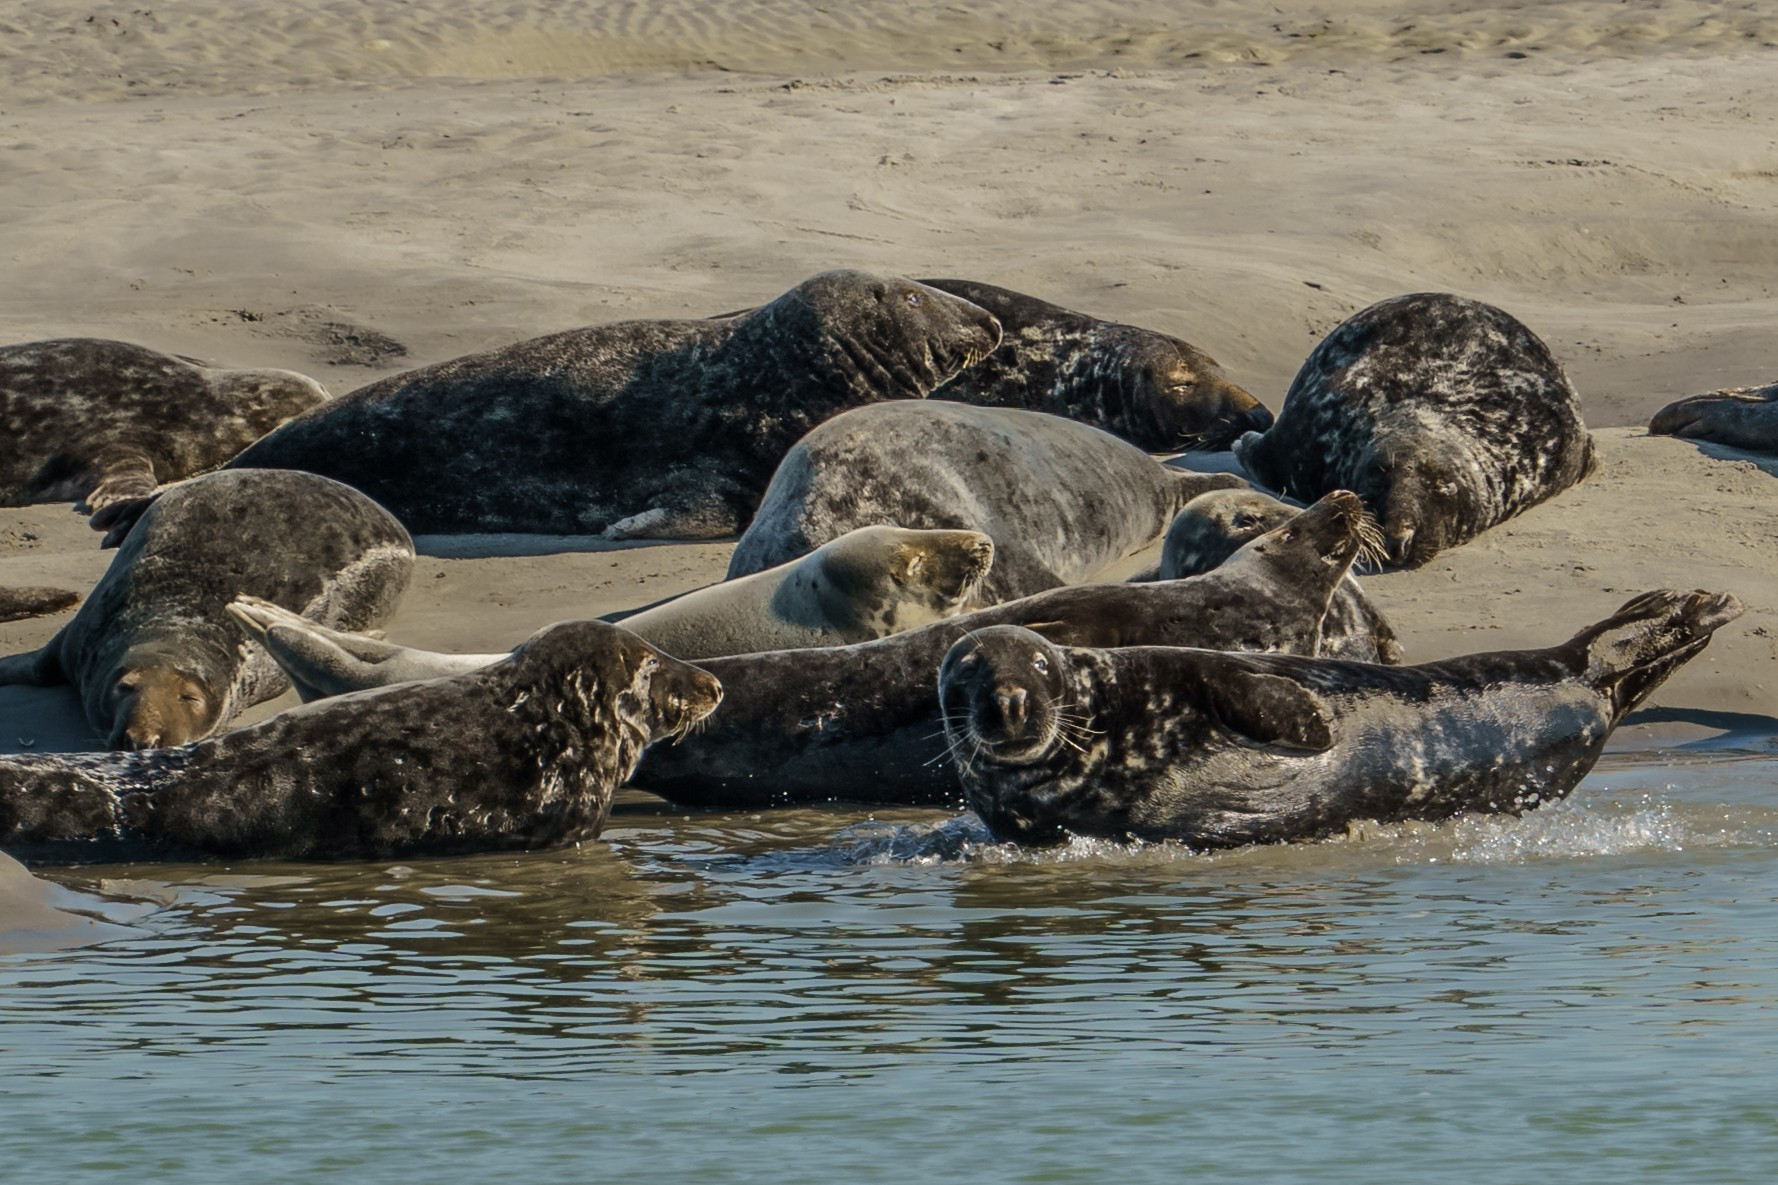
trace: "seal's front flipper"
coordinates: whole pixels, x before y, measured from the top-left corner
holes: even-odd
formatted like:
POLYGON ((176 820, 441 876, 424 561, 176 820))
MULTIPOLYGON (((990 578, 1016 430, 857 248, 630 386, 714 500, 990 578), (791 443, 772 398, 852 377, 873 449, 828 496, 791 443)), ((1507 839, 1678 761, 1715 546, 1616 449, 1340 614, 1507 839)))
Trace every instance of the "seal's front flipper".
POLYGON ((95 514, 115 504, 153 495, 159 485, 151 458, 139 449, 127 446, 114 446, 101 451, 96 461, 97 481, 83 499, 85 510, 95 514))
POLYGON ((60 633, 47 644, 37 650, 0 658, 0 685, 49 686, 67 682, 58 658, 60 633))
POLYGON ((106 532, 101 541, 101 549, 117 548, 152 504, 160 497, 161 491, 157 490, 141 497, 131 497, 112 501, 94 512, 89 520, 89 526, 94 530, 106 532))

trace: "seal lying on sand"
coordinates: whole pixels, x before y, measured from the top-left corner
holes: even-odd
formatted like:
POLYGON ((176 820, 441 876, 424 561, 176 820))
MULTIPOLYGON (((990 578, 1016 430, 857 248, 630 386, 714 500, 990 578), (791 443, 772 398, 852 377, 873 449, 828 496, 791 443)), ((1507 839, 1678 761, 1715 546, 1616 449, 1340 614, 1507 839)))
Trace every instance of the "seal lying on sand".
POLYGON ((888 403, 847 412, 811 431, 786 455, 730 561, 728 576, 735 578, 790 560, 846 532, 870 524, 979 530, 995 541, 995 567, 981 590, 988 604, 1083 580, 1155 540, 1184 503, 1205 490, 1246 485, 1229 474, 1202 475, 1165 466, 1134 446, 1092 427, 1042 413, 929 401, 888 403))
POLYGON ((317 381, 288 370, 221 370, 124 342, 76 337, 0 347, 0 441, 0 505, 82 500, 93 511, 123 499, 147 495, 159 484, 184 478, 219 465, 288 418, 326 401, 327 393, 317 381))
POLYGON ((0 587, 0 622, 8 622, 46 615, 68 608, 80 600, 79 594, 70 590, 32 586, 28 587, 0 587))
POLYGON ((492 668, 457 677, 409 684, 300 707, 223 736, 177 748, 135 753, 0 758, 0 847, 28 860, 60 862, 189 856, 361 859, 550 847, 599 836, 614 793, 649 742, 683 733, 713 709, 722 697, 717 680, 605 622, 571 622, 547 628, 492 668))
POLYGON ((1099 319, 1003 288, 960 279, 927 279, 920 282, 962 298, 992 313, 1002 324, 1001 346, 937 393, 941 399, 983 406, 1007 407, 1046 412, 1099 427, 1151 451, 1176 451, 1187 448, 1227 449, 1242 432, 1266 430, 1274 418, 1251 394, 1228 379, 1214 359, 1189 343, 1161 332, 1099 319))
POLYGON ((1065 649, 1028 630, 1000 627, 973 633, 949 650, 939 679, 947 732, 970 806, 1000 838, 1046 844, 1073 834, 1116 838, 1171 839, 1204 848, 1316 838, 1340 832, 1353 820, 1433 820, 1468 811, 1517 813, 1568 793, 1593 766, 1613 728, 1672 672, 1706 647, 1712 632, 1741 613, 1741 603, 1729 594, 1659 591, 1642 595, 1560 647, 1484 654, 1401 668, 1282 655, 1246 655, 1177 648, 1065 649))
MULTIPOLYGON (((1249 541, 1288 522, 1299 510, 1256 490, 1216 490, 1197 496, 1181 510, 1167 530, 1158 567, 1141 579, 1179 579, 1212 570, 1249 541)), ((1349 574, 1334 593, 1323 628, 1320 656, 1399 665, 1403 652, 1392 627, 1364 593, 1356 579, 1349 574)), ((1381 542, 1373 521, 1365 519, 1367 552, 1380 552, 1381 542)))
POLYGON ((1310 499, 1337 487, 1356 491, 1382 523, 1389 561, 1411 567, 1566 489, 1590 473, 1596 461, 1573 388, 1545 344, 1522 324, 1498 308, 1449 294, 1423 293, 1398 297, 1370 306, 1338 326, 1311 353, 1293 382, 1275 424, 1267 432, 1244 435, 1234 446, 1235 456, 1257 481, 1294 498, 1310 499))
POLYGON ((1188 644, 1237 649, 1315 654, 1329 598, 1360 549, 1362 506, 1354 495, 1342 492, 1325 499, 1279 530, 1256 540, 1212 573, 1180 581, 1063 587, 862 645, 714 658, 701 664, 724 683, 725 707, 684 743, 649 754, 633 783, 680 804, 726 807, 849 800, 888 803, 958 802, 959 784, 946 758, 936 690, 936 672, 948 647, 970 630, 1004 622, 1028 626, 1062 642, 1079 645, 1188 644))
POLYGON ((390 515, 357 491, 312 474, 275 471, 212 473, 167 489, 148 507, 77 614, 40 650, 0 660, 0 683, 72 683, 81 695, 87 718, 112 747, 143 748, 194 741, 224 726, 240 709, 281 693, 288 685, 274 662, 258 647, 246 646, 224 608, 239 593, 259 596, 326 624, 352 629, 370 628, 392 611, 409 579, 414 556, 410 537, 390 515))
MULTIPOLYGON (((986 536, 970 531, 916 531, 873 526, 850 532, 797 561, 744 578, 708 586, 622 617, 623 626, 667 652, 690 660, 760 651, 844 645, 878 638, 959 614, 991 567, 994 549, 986 536)), ((243 598, 228 607, 239 623, 264 645, 306 701, 368 688, 472 671, 503 659, 503 654, 448 654, 413 649, 322 627, 255 598, 243 598)))
POLYGON ((778 461, 805 432, 842 409, 885 399, 921 398, 999 345, 1000 329, 993 317, 970 303, 910 281, 839 270, 815 276, 756 311, 722 320, 636 321, 572 330, 400 374, 359 389, 285 425, 243 452, 229 467, 304 469, 339 479, 370 494, 416 532, 518 531, 684 539, 730 536, 745 526, 778 461))
POLYGON ((1778 382, 1762 387, 1729 388, 1676 401, 1661 409, 1649 423, 1648 430, 1651 435, 1668 435, 1717 443, 1757 452, 1778 453, 1778 382))

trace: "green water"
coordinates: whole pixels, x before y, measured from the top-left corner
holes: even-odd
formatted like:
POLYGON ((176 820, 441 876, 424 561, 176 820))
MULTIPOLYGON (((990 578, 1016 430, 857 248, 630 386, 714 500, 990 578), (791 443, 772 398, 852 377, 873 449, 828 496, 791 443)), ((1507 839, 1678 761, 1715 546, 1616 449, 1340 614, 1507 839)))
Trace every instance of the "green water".
POLYGON ((1201 857, 1170 848, 1087 844, 1039 856, 997 846, 940 812, 681 815, 634 804, 617 816, 606 843, 564 853, 367 866, 142 866, 61 873, 65 884, 161 898, 132 939, 77 951, 0 959, 0 1179, 37 1182, 506 1181, 1573 1181, 1769 1182, 1778 1166, 1778 760, 1666 754, 1660 761, 1609 759, 1569 801, 1524 818, 1383 829, 1339 841, 1201 857))

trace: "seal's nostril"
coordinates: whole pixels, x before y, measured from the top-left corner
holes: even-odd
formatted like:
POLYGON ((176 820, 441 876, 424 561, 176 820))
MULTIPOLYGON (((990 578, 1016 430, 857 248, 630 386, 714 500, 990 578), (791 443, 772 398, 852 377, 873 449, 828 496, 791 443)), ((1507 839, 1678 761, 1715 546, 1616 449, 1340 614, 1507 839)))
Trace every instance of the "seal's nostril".
POLYGON ((1027 705, 1027 691, 1022 688, 1010 688, 1002 687, 996 691, 996 699, 1003 721, 1010 732, 1021 728, 1025 720, 1027 705))

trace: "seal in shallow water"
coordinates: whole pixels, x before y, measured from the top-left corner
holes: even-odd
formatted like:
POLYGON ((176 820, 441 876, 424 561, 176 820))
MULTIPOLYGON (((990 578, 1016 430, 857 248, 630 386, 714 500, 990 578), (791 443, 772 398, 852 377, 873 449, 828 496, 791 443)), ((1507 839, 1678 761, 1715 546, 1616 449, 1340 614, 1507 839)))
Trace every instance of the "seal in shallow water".
POLYGON ((178 480, 219 465, 288 418, 326 401, 327 393, 317 381, 288 370, 221 370, 124 342, 76 337, 0 347, 0 441, 0 505, 83 500, 90 510, 151 493, 158 484, 178 480))
MULTIPOLYGON (((994 549, 986 536, 970 531, 916 531, 872 526, 847 533, 800 560, 747 577, 708 586, 622 617, 622 625, 664 651, 688 660, 761 651, 842 645, 875 639, 959 614, 991 567, 994 549)), ((305 701, 375 687, 478 669, 506 657, 500 654, 452 654, 423 651, 322 627, 265 602, 245 597, 229 610, 277 661, 305 701)))
POLYGON ((247 728, 178 748, 134 753, 0 758, 0 847, 27 860, 57 862, 179 857, 190 854, 301 859, 362 859, 551 847, 599 836, 613 795, 649 742, 683 733, 712 710, 722 697, 717 680, 605 622, 572 622, 546 628, 494 667, 453 678, 414 683, 306 705, 247 728))
POLYGON ((1666 435, 1712 442, 1756 452, 1778 453, 1778 382, 1766 386, 1729 388, 1676 401, 1661 409, 1651 420, 1647 430, 1652 435, 1666 435))
POLYGON ((725 707, 682 743, 650 752, 633 783, 678 803, 724 808, 842 800, 902 804, 958 801, 959 785, 947 761, 936 689, 937 668, 950 645, 972 629, 1009 622, 1040 629, 1057 640, 1080 645, 1188 644, 1261 651, 1315 652, 1328 602, 1361 546, 1362 506, 1354 495, 1338 492, 1252 544, 1211 573, 1181 581, 1076 586, 1056 589, 862 645, 712 658, 700 664, 724 683, 725 707))
POLYGON ((113 747, 141 748, 178 744, 209 735, 245 707, 281 693, 289 684, 260 647, 246 645, 224 608, 239 594, 257 595, 330 626, 369 629, 392 611, 407 583, 414 557, 410 537, 393 517, 354 489, 312 474, 277 471, 243 471, 205 475, 167 489, 147 508, 76 615, 40 650, 0 660, 0 683, 74 684, 89 720, 113 747))
POLYGON ((1500 308, 1448 294, 1424 293, 1397 297, 1372 305, 1337 327, 1315 348, 1295 378, 1272 428, 1247 434, 1235 443, 1234 454, 1256 481, 1290 496, 1306 500, 1341 487, 1358 493, 1382 524, 1389 561, 1411 567, 1562 491, 1590 473, 1596 460, 1574 390, 1545 343, 1500 308))
POLYGON ((901 402, 859 408, 835 417, 805 436, 785 458, 729 562, 731 579, 783 563, 855 528, 880 523, 906 527, 974 529, 994 539, 995 565, 981 591, 989 604, 1083 580, 1157 539, 1173 516, 1190 498, 1209 489, 1245 486, 1239 478, 1224 474, 1203 475, 1165 466, 1134 446, 1090 426, 1042 413, 931 401, 901 402))
POLYGON ((1662 590, 1642 595, 1563 645, 1548 649, 1480 654, 1412 667, 1148 646, 1120 650, 1063 648, 1028 630, 1000 627, 971 634, 948 651, 939 680, 947 733, 969 804, 998 837, 1033 843, 1055 843, 1070 834, 1115 838, 1170 839, 1203 848, 1310 839, 1340 832, 1353 820, 1434 820, 1469 811, 1517 813, 1568 793, 1594 764, 1615 725, 1743 608, 1733 595, 1662 590))
POLYGON ((991 315, 967 302, 907 280, 837 270, 816 276, 755 311, 722 320, 629 322, 572 330, 400 374, 359 389, 289 423, 242 453, 229 467, 302 469, 336 478, 370 494, 416 532, 517 531, 683 539, 731 536, 746 524, 778 461, 805 432, 838 411, 878 400, 920 398, 998 346, 1001 330, 991 315))
POLYGON ((0 622, 8 622, 46 615, 68 608, 79 601, 79 594, 73 591, 47 587, 28 586, 24 587, 0 587, 0 622))

